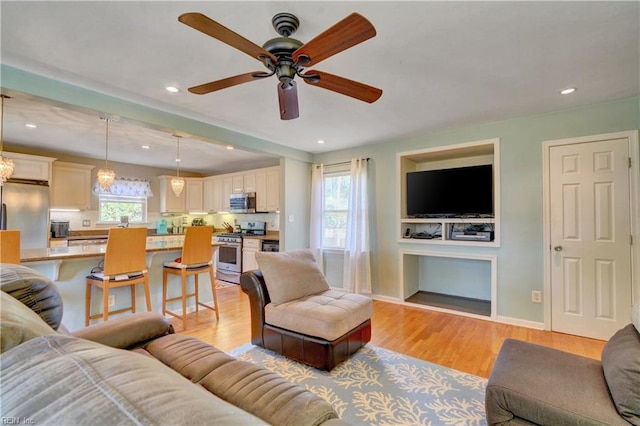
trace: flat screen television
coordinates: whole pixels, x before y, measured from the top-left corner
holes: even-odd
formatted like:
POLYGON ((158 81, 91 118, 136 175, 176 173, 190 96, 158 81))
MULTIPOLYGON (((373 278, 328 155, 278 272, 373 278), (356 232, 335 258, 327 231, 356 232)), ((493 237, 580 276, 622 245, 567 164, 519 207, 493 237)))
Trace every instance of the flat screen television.
POLYGON ((466 217, 471 216, 494 217, 493 188, 493 174, 492 165, 474 166, 412 172, 406 174, 406 212, 408 217, 466 217))

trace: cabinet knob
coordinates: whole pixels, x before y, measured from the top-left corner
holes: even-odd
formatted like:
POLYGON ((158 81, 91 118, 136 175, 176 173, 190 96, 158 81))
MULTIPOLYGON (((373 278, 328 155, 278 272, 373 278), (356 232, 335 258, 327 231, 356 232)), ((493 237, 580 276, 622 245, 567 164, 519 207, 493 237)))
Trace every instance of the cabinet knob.
POLYGON ((559 252, 563 250, 563 247, 560 245, 556 246, 554 248, 555 251, 559 252))

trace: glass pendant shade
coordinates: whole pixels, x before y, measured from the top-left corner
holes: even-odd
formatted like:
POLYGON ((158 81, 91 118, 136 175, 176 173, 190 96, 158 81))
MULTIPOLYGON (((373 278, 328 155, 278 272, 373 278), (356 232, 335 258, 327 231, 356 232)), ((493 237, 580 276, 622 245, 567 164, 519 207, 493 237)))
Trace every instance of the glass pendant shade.
POLYGON ((183 190, 185 185, 185 182, 183 178, 179 177, 173 177, 170 182, 172 190, 177 197, 179 197, 183 190))
POLYGON ((97 174, 98 181, 100 185, 104 190, 108 190, 114 181, 115 177, 115 172, 110 169, 106 169, 100 168, 97 174))
POLYGON ((4 99, 9 97, 5 95, 0 95, 2 108, 1 106, 0 121, 0 185, 7 181, 11 176, 15 170, 15 166, 13 160, 2 155, 3 143, 3 136, 4 108, 4 99))
POLYGON ((97 173, 97 178, 100 185, 102 189, 106 191, 110 188, 114 181, 115 177, 115 172, 108 167, 108 152, 109 130, 109 123, 110 119, 101 117, 101 119, 105 121, 106 125, 105 148, 105 167, 100 169, 97 173))
POLYGON ((184 179, 179 176, 180 152, 180 136, 176 135, 177 143, 177 155, 176 159, 177 169, 177 173, 176 177, 172 177, 170 181, 171 186, 172 190, 177 197, 179 197, 183 190, 185 185, 184 179))

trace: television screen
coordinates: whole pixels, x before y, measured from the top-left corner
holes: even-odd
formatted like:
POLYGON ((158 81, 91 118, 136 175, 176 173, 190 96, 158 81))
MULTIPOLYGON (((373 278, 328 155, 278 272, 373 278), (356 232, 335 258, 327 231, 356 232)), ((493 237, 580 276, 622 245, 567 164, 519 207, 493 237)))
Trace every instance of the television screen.
POLYGON ((407 216, 412 217, 480 216, 493 216, 493 177, 492 164, 466 167, 410 172, 406 176, 406 188, 407 216))

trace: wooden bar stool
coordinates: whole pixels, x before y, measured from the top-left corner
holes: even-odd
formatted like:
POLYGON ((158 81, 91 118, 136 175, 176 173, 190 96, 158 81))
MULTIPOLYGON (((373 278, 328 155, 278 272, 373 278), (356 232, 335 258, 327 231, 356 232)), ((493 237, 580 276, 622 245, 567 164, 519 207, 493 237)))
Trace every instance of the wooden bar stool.
POLYGON ((87 277, 86 288, 86 304, 85 325, 88 326, 91 319, 103 317, 104 322, 108 320, 108 315, 127 311, 136 312, 135 286, 139 283, 143 284, 145 293, 147 310, 152 311, 146 261, 146 244, 147 228, 110 228, 106 248, 103 271, 94 273, 87 277), (109 293, 110 288, 130 286, 131 290, 131 306, 113 311, 108 311, 109 293), (91 315, 91 297, 93 285, 103 289, 103 313, 91 315))
POLYGON ((213 226, 193 226, 187 228, 181 256, 177 261, 165 263, 163 269, 163 314, 168 314, 183 320, 183 330, 186 330, 186 321, 187 307, 186 302, 188 297, 195 297, 195 308, 197 314, 199 306, 215 311, 216 320, 219 320, 218 305, 212 258, 213 251, 212 242, 213 226), (199 301, 199 286, 198 275, 209 272, 214 305, 208 305, 199 301), (167 298, 167 277, 169 273, 181 276, 181 295, 177 297, 167 298), (167 310, 167 302, 182 300, 182 316, 167 310), (195 285, 193 293, 187 294, 187 279, 189 275, 195 275, 195 285))
POLYGON ((0 230, 0 263, 20 264, 20 230, 0 230))

